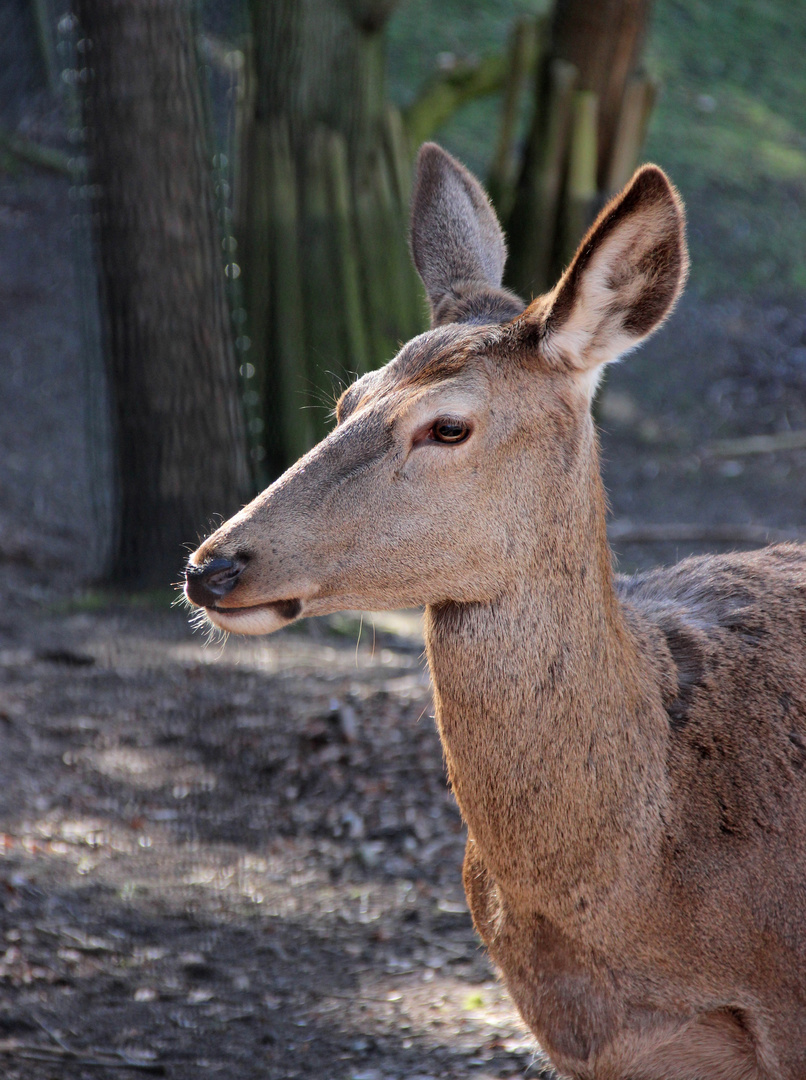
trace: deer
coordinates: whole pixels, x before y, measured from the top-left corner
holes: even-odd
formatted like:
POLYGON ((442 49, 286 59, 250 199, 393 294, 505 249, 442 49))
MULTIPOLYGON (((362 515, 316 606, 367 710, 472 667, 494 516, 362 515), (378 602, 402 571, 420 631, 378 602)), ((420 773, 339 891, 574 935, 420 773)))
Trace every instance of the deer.
POLYGON ((462 878, 474 925, 526 1024, 559 1073, 574 1080, 803 1080, 806 1075, 806 548, 790 542, 749 552, 694 557, 631 577, 616 574, 606 531, 606 504, 591 404, 604 368, 640 344, 666 320, 682 291, 688 268, 684 208, 663 170, 646 164, 598 216, 554 289, 527 302, 502 286, 506 249, 502 229, 479 181, 435 143, 419 151, 412 197, 410 246, 430 304, 431 329, 407 343, 386 366, 363 375, 338 398, 335 429, 273 484, 202 542, 186 564, 185 594, 215 628, 241 634, 268 634, 300 618, 348 609, 378 610, 423 606, 426 652, 448 777, 468 831, 462 878))

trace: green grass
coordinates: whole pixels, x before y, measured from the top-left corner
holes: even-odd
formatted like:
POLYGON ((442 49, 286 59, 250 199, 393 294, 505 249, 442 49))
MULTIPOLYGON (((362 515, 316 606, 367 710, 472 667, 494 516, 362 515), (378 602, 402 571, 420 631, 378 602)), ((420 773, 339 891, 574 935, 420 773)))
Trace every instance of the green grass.
POLYGON ((787 293, 806 288, 806 9, 800 0, 737 0, 717 4, 702 0, 663 0, 656 4, 648 52, 650 68, 661 77, 663 89, 650 129, 645 153, 671 172, 691 208, 692 285, 704 293, 768 292, 787 293))
MULTIPOLYGON (((765 294, 786 295, 806 289, 806 7, 801 0, 656 0, 647 51, 647 67, 660 78, 662 88, 650 129, 644 156, 663 166, 677 183, 689 207, 692 256, 691 288, 705 295, 765 294)), ((541 0, 444 0, 410 0, 400 6, 389 27, 389 83, 394 100, 405 105, 435 66, 440 52, 469 57, 504 47, 511 22, 517 15, 542 9, 541 0)), ((484 176, 494 146, 498 101, 473 102, 437 135, 446 146, 484 176)))

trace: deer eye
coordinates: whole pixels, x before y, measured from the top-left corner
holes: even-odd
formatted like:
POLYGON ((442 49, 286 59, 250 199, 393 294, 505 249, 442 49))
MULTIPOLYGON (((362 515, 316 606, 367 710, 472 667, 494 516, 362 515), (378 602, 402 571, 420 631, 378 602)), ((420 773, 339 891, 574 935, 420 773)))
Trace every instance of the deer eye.
POLYGON ((441 443, 452 444, 461 443, 469 436, 471 429, 469 425, 462 421, 442 418, 436 421, 431 428, 430 435, 433 440, 441 443))

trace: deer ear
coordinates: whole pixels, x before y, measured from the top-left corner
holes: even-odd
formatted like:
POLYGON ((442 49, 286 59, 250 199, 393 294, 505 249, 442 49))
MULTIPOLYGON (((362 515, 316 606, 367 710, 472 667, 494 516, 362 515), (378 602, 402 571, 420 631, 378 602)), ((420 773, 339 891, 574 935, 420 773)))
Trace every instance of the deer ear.
POLYGON ((622 193, 606 206, 582 242, 567 270, 552 293, 535 301, 514 325, 538 331, 538 350, 551 365, 587 374, 593 391, 604 364, 623 356, 657 329, 673 309, 685 283, 688 267, 684 211, 680 198, 662 170, 651 164, 639 169, 622 193))
POLYGON ((504 237, 494 211, 480 184, 468 170, 436 144, 426 143, 421 148, 417 160, 411 212, 410 244, 414 263, 426 289, 431 308, 432 326, 452 322, 492 323, 508 321, 523 310, 525 305, 519 298, 501 288, 506 252, 504 237))

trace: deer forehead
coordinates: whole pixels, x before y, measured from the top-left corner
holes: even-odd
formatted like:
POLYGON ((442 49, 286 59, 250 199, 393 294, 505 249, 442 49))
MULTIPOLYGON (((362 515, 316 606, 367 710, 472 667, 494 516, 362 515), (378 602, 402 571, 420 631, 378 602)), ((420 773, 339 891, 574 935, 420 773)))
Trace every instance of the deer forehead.
POLYGON ((434 329, 418 336, 407 343, 393 360, 380 370, 367 373, 344 391, 337 404, 336 415, 339 422, 343 422, 351 414, 392 394, 417 391, 423 387, 436 385, 479 365, 479 356, 490 336, 482 332, 493 328, 472 328, 461 326, 448 326, 434 329))
POLYGON ((498 335, 498 327, 483 327, 455 324, 435 328, 411 340, 386 368, 389 377, 402 386, 412 386, 431 385, 452 377, 479 363, 480 356, 498 335))
POLYGON ((443 414, 479 420, 495 401, 496 418, 508 429, 504 416, 509 413, 518 426, 535 426, 546 413, 587 413, 591 397, 577 372, 557 371, 536 348, 514 356, 507 340, 508 324, 477 326, 453 325, 435 328, 409 341, 385 368, 365 374, 343 393, 335 410, 339 424, 373 414, 383 414, 386 423, 406 429, 443 414))

